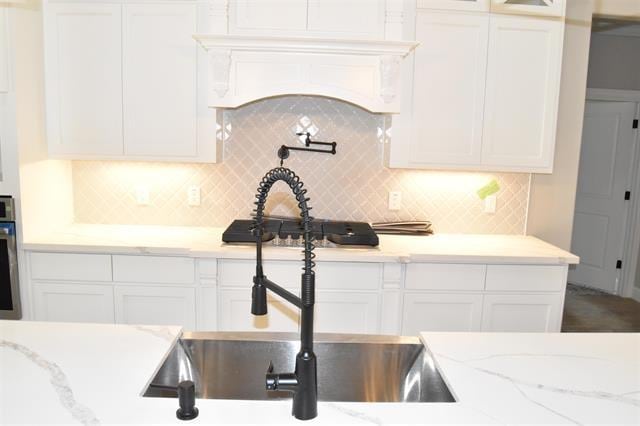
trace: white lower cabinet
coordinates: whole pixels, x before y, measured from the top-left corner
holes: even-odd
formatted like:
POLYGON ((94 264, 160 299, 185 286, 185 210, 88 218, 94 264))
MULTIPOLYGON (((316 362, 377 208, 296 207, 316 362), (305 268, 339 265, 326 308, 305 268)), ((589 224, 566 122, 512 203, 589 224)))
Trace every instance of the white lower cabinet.
MULTIPOLYGON (((568 265, 522 265, 431 263, 318 262, 316 283, 315 328, 316 332, 415 335, 421 331, 487 331, 560 332, 568 265)), ((125 255, 27 252, 27 280, 33 300, 34 320, 164 325, 181 325, 187 330, 297 332, 300 328, 300 310, 273 293, 268 292, 268 315, 256 316, 251 315, 251 287, 256 263, 247 259, 198 259, 174 256, 125 255)), ((300 292, 301 261, 264 261, 265 273, 274 281, 295 294, 300 292)))
POLYGON ((401 335, 415 335, 422 331, 479 331, 481 327, 482 306, 483 294, 445 293, 405 293, 401 335))
POLYGON ((267 314, 262 316, 255 316, 251 314, 251 286, 247 285, 247 289, 221 289, 219 295, 218 315, 219 331, 259 331, 282 332, 294 332, 298 330, 299 320, 299 309, 280 298, 271 294, 267 295, 267 314))
POLYGON ((46 283, 36 283, 32 286, 35 312, 35 319, 43 321, 78 322, 103 323, 114 323, 114 300, 113 289, 111 285, 104 285, 73 283, 62 283, 48 282, 46 283))
POLYGON ((559 332, 561 327, 563 298, 561 294, 489 294, 484 297, 482 325, 482 331, 525 332, 559 332))
POLYGON ((127 324, 170 325, 180 325, 189 330, 196 330, 195 288, 189 287, 144 286, 116 285, 114 289, 115 307, 115 322, 127 324))

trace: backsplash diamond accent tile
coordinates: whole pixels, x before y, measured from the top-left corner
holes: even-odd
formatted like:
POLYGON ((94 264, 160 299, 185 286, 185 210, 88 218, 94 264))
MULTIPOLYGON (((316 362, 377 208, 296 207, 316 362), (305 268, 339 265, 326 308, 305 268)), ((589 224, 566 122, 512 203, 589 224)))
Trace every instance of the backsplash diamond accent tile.
MULTIPOLYGON (((317 140, 338 141, 337 155, 292 152, 284 164, 299 174, 308 189, 314 216, 320 218, 370 221, 431 220, 437 233, 487 233, 520 234, 524 232, 529 186, 529 174, 452 172, 390 169, 383 166, 384 144, 389 142, 391 122, 390 116, 373 114, 345 102, 326 98, 306 96, 289 96, 259 101, 234 110, 224 110, 225 129, 218 129, 219 137, 224 139, 224 160, 217 164, 192 164, 147 162, 73 161, 73 173, 75 220, 82 223, 171 225, 180 226, 210 226, 225 227, 235 218, 249 217, 258 181, 269 169, 278 165, 277 150, 280 145, 296 143, 296 131, 309 131, 317 140), (476 190, 494 178, 500 183, 496 214, 483 214, 483 201, 477 197, 476 190), (187 188, 193 185, 201 186, 201 207, 187 206, 187 188), (402 209, 396 212, 387 210, 388 191, 402 191, 402 209), (149 188, 151 202, 146 206, 136 206, 135 189, 139 184, 149 188)), ((290 215, 297 214, 295 201, 284 184, 276 183, 267 203, 268 213, 290 215)))

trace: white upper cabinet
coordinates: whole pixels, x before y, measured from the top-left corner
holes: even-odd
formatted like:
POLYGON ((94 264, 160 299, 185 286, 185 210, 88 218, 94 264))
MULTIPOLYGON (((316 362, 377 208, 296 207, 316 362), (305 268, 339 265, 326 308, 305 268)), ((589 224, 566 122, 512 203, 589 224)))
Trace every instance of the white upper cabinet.
POLYGON ((7 7, 0 4, 0 93, 7 92, 9 91, 9 61, 8 38, 8 11, 7 7))
POLYGON ((50 154, 109 155, 117 156, 123 154, 122 125, 122 99, 121 6, 116 4, 53 3, 48 6, 45 19, 45 44, 48 142, 50 154))
POLYGON ((313 36, 342 37, 358 39, 383 39, 385 35, 385 0, 236 0, 229 3, 229 34, 256 34, 288 36, 313 36))
POLYGON ((461 166, 479 164, 481 154, 483 115, 489 16, 485 14, 458 14, 445 12, 417 10, 415 36, 420 45, 415 50, 413 60, 413 85, 408 85, 403 96, 405 107, 401 115, 394 119, 394 139, 406 141, 391 152, 393 162, 414 167, 453 165, 461 166))
MULTIPOLYGON (((414 17, 410 17, 405 31, 408 37, 415 36, 420 43, 414 53, 413 63, 406 61, 404 81, 410 83, 404 87, 402 112, 393 118, 393 136, 386 153, 389 167, 432 169, 480 170, 546 173, 552 173, 560 82, 564 23, 558 18, 521 16, 476 12, 417 9, 414 17)), ((446 0, 450 3, 464 0, 446 0)), ((421 4, 433 4, 425 0, 421 4)))
POLYGON ((554 151, 562 54, 563 28, 561 22, 536 18, 492 15, 490 28, 482 159, 482 165, 515 171, 526 170, 551 173, 554 151))
POLYGON ((142 156, 149 155, 181 157, 195 156, 197 152, 197 48, 191 36, 196 32, 196 5, 164 4, 125 4, 123 9, 124 85, 124 125, 125 155, 142 156), (161 94, 165 101, 154 101, 161 94))
POLYGON ((118 4, 97 2, 50 2, 45 4, 45 74, 47 93, 48 150, 53 157, 77 159, 117 159, 196 162, 215 162, 218 156, 215 135, 215 110, 207 108, 206 85, 208 80, 206 62, 192 37, 199 29, 198 5, 193 1, 179 2, 123 2, 118 4))
POLYGON ((483 11, 485 12, 490 10, 490 0, 417 0, 417 7, 427 9, 455 10, 468 11, 483 11))

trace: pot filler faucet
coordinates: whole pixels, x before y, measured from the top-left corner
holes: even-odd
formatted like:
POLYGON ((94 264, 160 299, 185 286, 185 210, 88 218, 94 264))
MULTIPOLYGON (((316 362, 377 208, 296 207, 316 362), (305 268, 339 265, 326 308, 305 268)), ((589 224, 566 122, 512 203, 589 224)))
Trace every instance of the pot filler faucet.
POLYGON ((317 417, 317 366, 316 357, 313 351, 313 324, 315 293, 314 256, 315 258, 312 230, 312 219, 309 215, 310 208, 307 203, 310 199, 306 197, 307 189, 303 189, 303 183, 292 170, 282 167, 277 167, 268 172, 262 179, 257 190, 254 226, 253 231, 256 238, 256 274, 253 279, 251 314, 264 316, 267 312, 267 288, 301 309, 301 330, 300 334, 301 346, 296 358, 295 371, 291 373, 273 373, 273 364, 269 365, 266 376, 266 389, 272 391, 288 391, 293 393, 293 406, 292 413, 297 419, 306 420, 317 417), (278 181, 285 181, 293 192, 301 212, 304 243, 304 265, 301 280, 301 296, 300 298, 271 281, 264 275, 262 265, 262 242, 264 207, 270 188, 278 181))

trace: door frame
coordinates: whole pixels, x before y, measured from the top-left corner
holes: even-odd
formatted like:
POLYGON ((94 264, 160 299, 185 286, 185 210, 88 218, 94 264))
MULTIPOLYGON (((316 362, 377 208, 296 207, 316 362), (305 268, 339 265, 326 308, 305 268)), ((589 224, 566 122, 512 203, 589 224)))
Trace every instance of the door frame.
MULTIPOLYGON (((625 237, 623 248, 624 257, 619 282, 619 296, 630 297, 640 301, 640 290, 635 287, 635 278, 640 272, 640 268, 637 268, 640 254, 640 140, 640 129, 635 133, 635 139, 633 147, 632 174, 629 178, 628 187, 631 192, 631 203, 627 211, 625 223, 625 237)), ((586 101, 601 101, 636 102, 636 117, 640 117, 640 90, 625 90, 609 89, 587 88, 586 101)))

